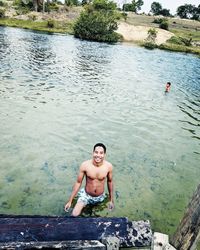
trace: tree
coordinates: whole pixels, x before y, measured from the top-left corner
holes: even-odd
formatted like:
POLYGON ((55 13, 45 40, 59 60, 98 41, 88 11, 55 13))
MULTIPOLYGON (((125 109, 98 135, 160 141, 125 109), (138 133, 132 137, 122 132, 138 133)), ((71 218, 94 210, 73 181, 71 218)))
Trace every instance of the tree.
POLYGON ((77 0, 65 0, 66 7, 67 6, 74 6, 72 5, 77 6, 79 5, 79 1, 77 0))
POLYGON ((153 2, 151 5, 151 12, 155 15, 159 15, 162 9, 162 5, 158 2, 153 2))
POLYGON ((135 2, 136 10, 136 14, 140 9, 141 11, 141 7, 144 3, 143 0, 139 0, 135 2))
POLYGON ((165 8, 161 10, 159 14, 165 16, 171 16, 170 11, 169 9, 165 9, 165 8))
POLYGON ((135 7, 132 3, 126 3, 128 4, 123 4, 122 10, 125 11, 136 12, 136 8, 135 7))
POLYGON ((197 20, 199 20, 200 22, 200 5, 199 3, 198 7, 195 8, 192 19, 197 20))
POLYGON ((5 10, 6 12, 5 8, 1 7, 0 8, 0 18, 4 18, 5 16, 5 10))
POLYGON ((122 8, 124 12, 125 11, 131 11, 137 13, 140 9, 141 11, 141 7, 144 3, 143 0, 139 0, 135 1, 136 0, 132 0, 132 2, 130 3, 124 4, 122 8))
POLYGON ((182 5, 177 8, 177 15, 181 18, 189 19, 193 19, 193 17, 194 17, 197 12, 198 14, 198 10, 196 10, 200 7, 196 8, 195 5, 189 4, 184 4, 186 5, 182 5))
POLYGON ((74 36, 82 39, 98 41, 103 42, 113 43, 118 41, 120 37, 120 35, 114 32, 117 28, 117 21, 120 17, 116 9, 116 4, 107 0, 94 0, 93 2, 85 6, 85 10, 81 12, 80 16, 76 22, 74 26, 74 36))

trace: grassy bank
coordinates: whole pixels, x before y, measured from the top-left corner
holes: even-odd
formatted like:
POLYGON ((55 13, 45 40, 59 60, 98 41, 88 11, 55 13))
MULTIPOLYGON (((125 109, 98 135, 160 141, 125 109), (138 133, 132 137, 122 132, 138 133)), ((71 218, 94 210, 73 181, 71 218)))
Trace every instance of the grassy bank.
POLYGON ((29 29, 46 32, 57 33, 64 33, 73 34, 73 22, 62 21, 51 20, 37 21, 37 22, 29 20, 20 20, 12 18, 3 18, 5 19, 0 19, 0 25, 3 26, 16 27, 20 28, 29 29))
MULTIPOLYGON (((168 31, 174 34, 174 37, 166 42, 166 43, 156 47, 160 49, 178 52, 192 53, 195 54, 200 55, 200 46, 194 46, 194 45, 187 46, 181 41, 186 40, 190 40, 191 38, 191 43, 194 44, 198 44, 200 45, 200 21, 182 19, 176 18, 168 18, 168 25, 169 23, 168 31)), ((134 25, 147 26, 151 28, 159 28, 159 24, 155 23, 154 22, 155 18, 159 18, 157 17, 145 15, 137 15, 133 13, 129 13, 127 19, 127 23, 134 25)), ((142 46, 144 46, 144 43, 141 43, 142 46)))
POLYGON ((171 51, 178 52, 182 52, 195 54, 200 56, 200 47, 188 46, 181 45, 170 43, 166 42, 168 43, 163 44, 157 47, 159 48, 159 49, 171 51))

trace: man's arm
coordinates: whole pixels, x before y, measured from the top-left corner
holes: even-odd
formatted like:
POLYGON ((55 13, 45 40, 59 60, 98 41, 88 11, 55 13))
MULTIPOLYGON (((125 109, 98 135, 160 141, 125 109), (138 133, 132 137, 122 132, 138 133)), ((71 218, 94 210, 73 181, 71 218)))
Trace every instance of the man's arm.
POLYGON ((113 190, 113 183, 112 172, 113 168, 111 164, 107 177, 107 184, 109 195, 109 202, 110 200, 109 204, 109 208, 111 211, 114 207, 114 203, 113 190))
POLYGON ((78 176, 75 184, 74 184, 72 192, 70 197, 68 201, 65 206, 65 211, 67 211, 71 206, 71 204, 74 198, 78 192, 80 188, 84 177, 85 169, 83 163, 80 167, 78 176))

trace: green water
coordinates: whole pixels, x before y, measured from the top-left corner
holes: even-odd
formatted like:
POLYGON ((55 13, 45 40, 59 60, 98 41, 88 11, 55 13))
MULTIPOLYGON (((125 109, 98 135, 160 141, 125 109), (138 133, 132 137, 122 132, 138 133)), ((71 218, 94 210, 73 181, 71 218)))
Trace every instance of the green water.
POLYGON ((190 55, 155 50, 151 51, 136 47, 118 44, 114 46, 77 40, 70 36, 50 35, 15 29, 0 27, 0 132, 0 213, 9 214, 65 215, 64 206, 71 192, 81 162, 90 158, 93 145, 97 142, 104 142, 107 147, 107 159, 114 165, 115 211, 109 212, 106 207, 106 202, 97 207, 85 209, 83 216, 125 216, 132 220, 149 219, 154 230, 169 234, 173 233, 199 181, 200 171, 200 75, 200 64, 198 58, 190 55), (166 81, 172 81, 171 91, 166 95, 164 90, 166 81))

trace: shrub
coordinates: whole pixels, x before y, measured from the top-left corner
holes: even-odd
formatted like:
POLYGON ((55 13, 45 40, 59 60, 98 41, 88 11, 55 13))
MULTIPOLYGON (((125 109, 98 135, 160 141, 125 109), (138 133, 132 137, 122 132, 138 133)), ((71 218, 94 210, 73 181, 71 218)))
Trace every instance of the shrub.
POLYGON ((182 45, 183 45, 183 43, 180 38, 181 37, 172 36, 171 38, 166 41, 173 44, 182 45))
POLYGON ((4 18, 5 16, 5 8, 0 7, 0 18, 4 18))
POLYGON ((50 19, 47 21, 47 27, 50 28, 54 28, 55 27, 55 23, 54 20, 50 19))
POLYGON ((5 6, 5 5, 4 1, 0 0, 0 5, 1 7, 5 6))
POLYGON ((160 24, 165 21, 167 21, 167 18, 155 18, 153 22, 153 23, 160 24))
POLYGON ((189 38, 180 37, 181 40, 185 46, 191 46, 192 44, 192 38, 191 37, 189 38))
POLYGON ((59 9, 59 7, 56 2, 47 2, 47 4, 45 4, 45 12, 58 11, 59 9))
POLYGON ((181 37, 172 36, 171 38, 166 41, 172 44, 179 45, 189 46, 192 46, 192 39, 190 36, 189 38, 181 37))
POLYGON ((149 49, 153 49, 157 48, 157 45, 155 43, 151 42, 145 42, 144 45, 145 48, 149 49))
POLYGON ((74 36, 82 39, 91 40, 102 42, 114 43, 118 41, 121 37, 120 35, 114 32, 117 28, 117 20, 121 17, 114 11, 116 10, 116 6, 117 5, 112 2, 108 2, 107 0, 94 0, 93 2, 86 6, 85 10, 81 12, 81 14, 74 26, 74 36))
MULTIPOLYGON (((68 6, 79 6, 80 4, 78 0, 65 0, 65 5, 68 6)), ((88 4, 87 3, 87 1, 82 1, 82 5, 88 4)))
POLYGON ((148 32, 148 36, 145 41, 144 46, 145 48, 152 49, 156 48, 158 46, 155 44, 155 40, 157 36, 157 30, 156 32, 155 28, 151 29, 149 29, 148 32))
POLYGON ((168 30, 169 26, 169 25, 168 21, 163 21, 159 24, 159 28, 163 29, 168 30))
POLYGON ((155 40, 157 36, 157 30, 156 32, 155 28, 151 28, 153 29, 149 29, 148 32, 148 36, 146 40, 148 41, 146 42, 150 42, 155 43, 155 40))
POLYGON ((16 7, 17 12, 19 15, 24 14, 26 14, 32 10, 33 10, 33 2, 29 0, 15 0, 14 3, 15 9, 16 7))

